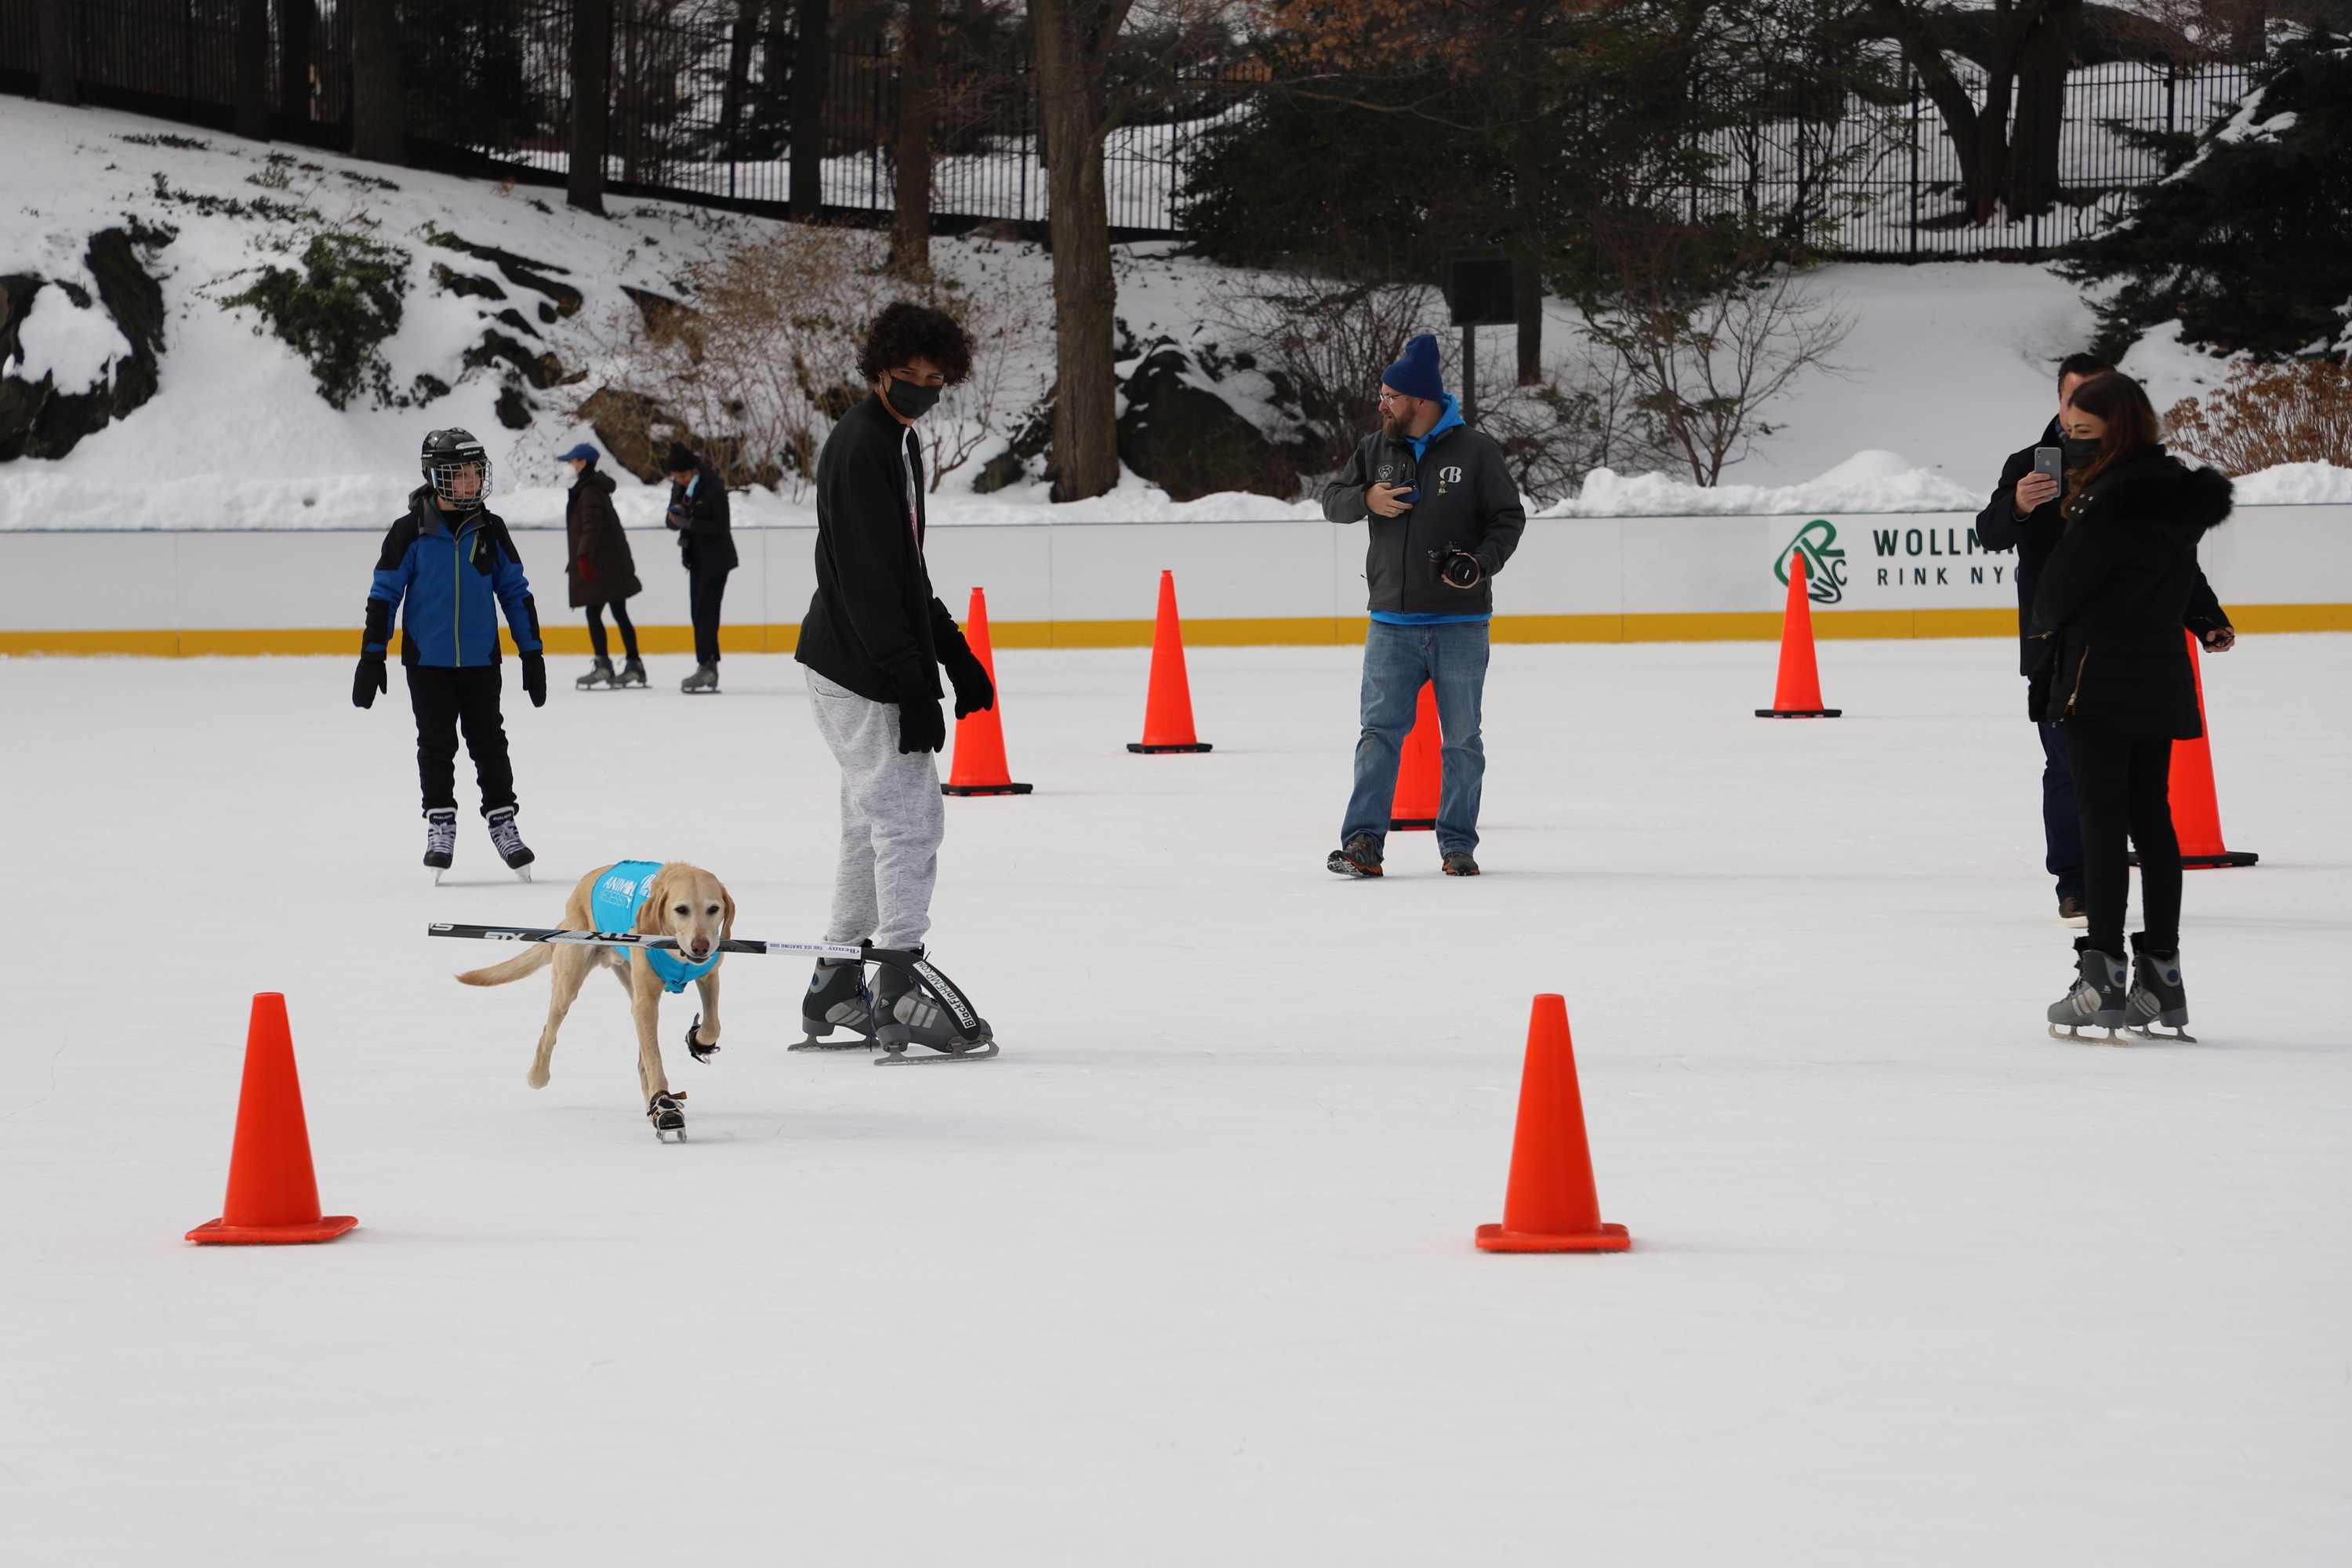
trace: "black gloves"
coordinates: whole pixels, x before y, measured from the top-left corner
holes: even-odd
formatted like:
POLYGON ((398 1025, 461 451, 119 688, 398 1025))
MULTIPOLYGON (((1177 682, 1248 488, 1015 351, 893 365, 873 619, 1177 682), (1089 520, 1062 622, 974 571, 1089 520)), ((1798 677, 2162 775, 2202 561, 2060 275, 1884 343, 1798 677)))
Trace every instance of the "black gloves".
POLYGON ((382 653, 363 653, 358 662, 352 691, 352 705, 362 710, 371 709, 376 695, 388 689, 385 656, 382 653))
POLYGON ((899 752, 904 754, 941 751, 947 742, 945 722, 939 700, 923 689, 902 683, 898 686, 897 698, 899 713, 899 752))
POLYGON ((538 650, 520 653, 523 686, 534 708, 543 707, 546 700, 547 679, 543 653, 538 650))
POLYGON ((995 698, 993 685, 985 668, 966 644, 942 653, 941 661, 955 691, 955 717, 960 720, 970 714, 992 709, 995 698))

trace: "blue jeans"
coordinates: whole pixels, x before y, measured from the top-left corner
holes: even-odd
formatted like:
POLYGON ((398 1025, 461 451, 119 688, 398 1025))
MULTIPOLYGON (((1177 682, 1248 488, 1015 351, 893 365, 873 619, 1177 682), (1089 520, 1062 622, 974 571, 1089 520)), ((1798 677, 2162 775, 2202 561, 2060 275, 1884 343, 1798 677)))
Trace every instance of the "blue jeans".
POLYGON ((2047 870, 2055 879, 2058 898, 2084 898, 2086 890, 2084 849, 2065 727, 2042 723, 2038 727, 2045 755, 2042 786, 2047 870))
POLYGON ((1353 790, 1341 832, 1342 844, 1361 834, 1383 841, 1389 829, 1402 741, 1413 727, 1421 686, 1433 683, 1443 742, 1441 797, 1435 833, 1440 852, 1475 851, 1485 763, 1481 733, 1483 686, 1489 658, 1488 623, 1468 622, 1424 626, 1399 626, 1375 621, 1369 624, 1360 698, 1362 729, 1355 753, 1353 790))

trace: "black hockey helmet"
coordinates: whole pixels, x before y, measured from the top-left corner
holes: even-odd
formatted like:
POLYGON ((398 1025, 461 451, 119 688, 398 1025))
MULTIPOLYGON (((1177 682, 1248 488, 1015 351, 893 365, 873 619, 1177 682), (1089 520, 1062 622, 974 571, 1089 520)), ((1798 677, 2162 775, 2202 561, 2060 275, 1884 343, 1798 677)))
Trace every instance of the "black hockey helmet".
POLYGON ((471 433, 458 426, 430 431, 423 440, 420 455, 421 471, 440 499, 455 503, 478 506, 485 503, 491 490, 492 465, 484 447, 471 433), (457 478, 468 468, 479 469, 479 487, 473 495, 461 497, 454 491, 457 478))

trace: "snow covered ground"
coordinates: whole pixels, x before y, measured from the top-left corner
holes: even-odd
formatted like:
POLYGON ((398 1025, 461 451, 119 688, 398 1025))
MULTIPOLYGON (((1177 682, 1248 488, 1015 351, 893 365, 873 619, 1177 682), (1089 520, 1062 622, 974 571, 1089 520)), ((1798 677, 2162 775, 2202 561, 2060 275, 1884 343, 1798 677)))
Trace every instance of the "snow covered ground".
POLYGON ((2190 876, 2186 930, 2196 1045, 2095 1048, 2042 1036, 2069 959, 2040 866, 2036 748, 2005 640, 1825 644, 1820 658, 1839 722, 1761 723, 1772 651, 1739 644, 1499 647, 1489 692, 1485 878, 1442 879, 1426 836, 1399 836, 1386 881, 1348 884, 1320 869, 1345 791, 1358 667, 1352 649, 1195 649, 1190 669, 1207 756, 1138 757, 1143 651, 1000 653, 1013 770, 1035 796, 950 802, 935 950, 998 1026, 1001 1059, 909 1072, 786 1053, 803 972, 782 961, 730 960, 723 1054, 706 1068, 670 1049, 693 1140, 657 1146, 637 1112, 625 1016, 609 983, 583 996, 543 1092, 523 1085, 543 983, 471 992, 447 975, 495 953, 423 936, 427 920, 552 921, 572 875, 622 856, 694 858, 729 880, 749 936, 816 935, 829 885, 835 783, 789 660, 730 658, 723 700, 627 694, 509 702, 536 885, 507 879, 469 816, 451 887, 420 870, 405 704, 348 709, 346 660, 0 660, 0 793, 18 830, 6 913, 0 1127, 0 1493, 12 1559, 111 1564, 1007 1563, 2338 1564, 2352 1543, 2352 1247, 2344 1194, 2352 1043, 2329 996, 2352 909, 2351 637, 2258 637, 2205 665, 2228 837, 2263 865, 2190 876), (1605 1213, 1636 1238, 1627 1257, 1491 1257, 1471 1232, 1498 1216, 1529 997, 1569 998, 1605 1213), (324 1199, 362 1228, 328 1247, 202 1249, 179 1237, 219 1212, 248 996, 288 993, 324 1199))
MULTIPOLYGON (((483 274, 493 268, 425 242, 436 228, 561 267, 587 300, 577 317, 542 329, 567 368, 592 363, 633 311, 622 286, 676 296, 685 267, 769 226, 661 203, 615 202, 609 220, 573 213, 551 193, 407 170, 388 171, 326 153, 269 146, 108 110, 67 110, 0 96, 0 137, 16 153, 0 165, 0 270, 74 279, 90 233, 131 219, 179 230, 160 258, 168 321, 157 397, 59 459, 0 464, 0 529, 382 527, 414 482, 415 444, 425 427, 463 423, 491 445, 503 510, 517 523, 560 518, 564 474, 553 455, 593 432, 570 423, 565 388, 546 389, 535 424, 510 433, 498 423, 496 369, 462 370, 493 306, 440 290, 430 273, 436 261, 483 274), (407 251, 409 287, 401 330, 384 346, 396 388, 426 373, 456 384, 451 395, 418 410, 330 409, 306 365, 276 338, 256 334, 252 312, 220 309, 299 226, 249 211, 263 200, 312 210, 325 223, 373 223, 374 237, 407 251)), ((1580 498, 1537 498, 1579 515, 1976 510, 2007 454, 2036 437, 2055 400, 2050 365, 2088 342, 2094 321, 2075 289, 2041 267, 1955 264, 1826 267, 1809 280, 1854 322, 1832 370, 1808 373, 1763 416, 1778 430, 1710 490, 1668 475, 1595 475, 1580 498)), ((931 512, 940 523, 1269 519, 1317 509, 1233 493, 1180 504, 1131 473, 1108 496, 1055 507, 1042 481, 978 496, 970 481, 1005 442, 1000 436, 944 480, 931 512)), ((1119 247, 1118 311, 1137 341, 1216 339, 1211 297, 1238 286, 1235 275, 1159 243, 1119 247)), ((15 374, 81 387, 122 346, 110 322, 42 290, 15 374)), ((1037 247, 970 239, 940 242, 939 264, 977 289, 1045 288, 1051 264, 1037 247)), ((2224 367, 2176 343, 2151 339, 2132 361, 2165 406, 2217 378, 2224 367)), ((2247 480, 2245 501, 2352 501, 2352 470, 2329 468, 2247 480)), ((1020 353, 1001 423, 1008 431, 1051 381, 1050 342, 1042 335, 1020 353)), ((740 499, 738 524, 808 522, 810 510, 788 492, 740 499)), ((639 527, 657 524, 664 493, 620 473, 622 516, 639 527)), ((1549 304, 1548 353, 1569 353, 1578 317, 1557 300, 1549 304)), ((1486 363, 1502 365, 1510 331, 1487 330, 1486 363)))

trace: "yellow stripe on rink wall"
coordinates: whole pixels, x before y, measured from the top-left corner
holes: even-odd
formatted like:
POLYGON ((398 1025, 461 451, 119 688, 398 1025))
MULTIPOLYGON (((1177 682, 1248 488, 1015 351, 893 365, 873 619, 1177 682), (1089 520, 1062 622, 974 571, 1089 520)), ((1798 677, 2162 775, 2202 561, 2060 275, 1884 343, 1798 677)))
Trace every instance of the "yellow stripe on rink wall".
MULTIPOLYGON (((356 627, 228 630, 0 631, 0 656, 356 656, 360 633, 356 627)), ((1611 643, 1779 639, 1781 617, 1776 612, 1561 616, 1497 616, 1492 623, 1492 639, 1500 643, 1611 643)), ((1821 640, 2013 637, 2017 629, 2014 610, 1815 611, 1814 631, 1821 640)), ((1189 647, 1361 645, 1368 621, 1356 617, 1207 618, 1185 621, 1183 637, 1189 647)), ((992 645, 1003 648, 1147 647, 1155 627, 1150 620, 992 622, 992 645)), ((2352 631, 2352 605, 2232 605, 2234 626, 2247 634, 2352 631)), ((790 653, 797 647, 797 624, 723 626, 721 649, 734 653, 790 653)), ((640 649, 647 654, 691 654, 691 626, 638 626, 640 649)), ((586 656, 591 649, 584 626, 544 627, 545 644, 553 654, 586 656)))

